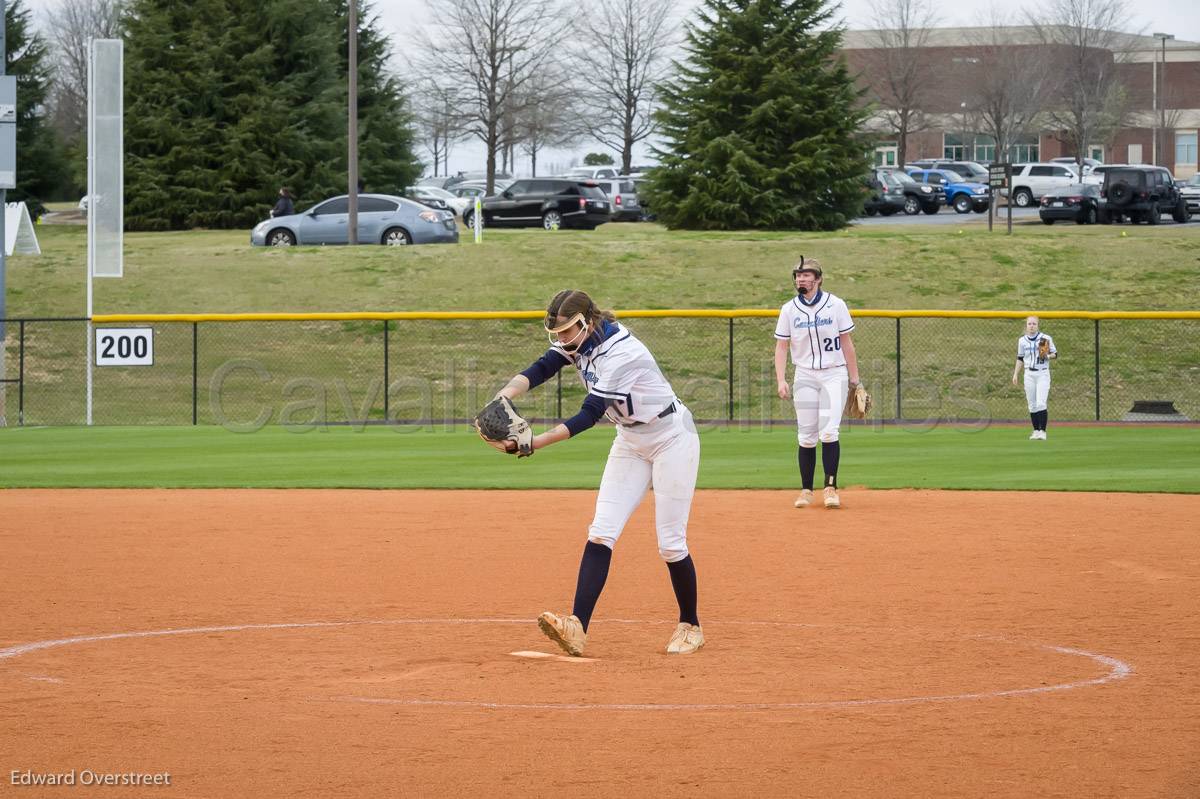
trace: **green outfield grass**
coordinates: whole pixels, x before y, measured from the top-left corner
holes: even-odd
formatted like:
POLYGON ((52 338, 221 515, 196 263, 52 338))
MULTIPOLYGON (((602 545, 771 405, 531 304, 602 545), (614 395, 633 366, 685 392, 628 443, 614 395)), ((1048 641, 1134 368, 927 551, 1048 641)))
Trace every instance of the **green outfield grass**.
MULTIPOLYGON (((347 427, 316 428, 303 433, 276 426, 243 435, 215 427, 107 428, 36 428, 0 430, 0 487, 164 487, 563 488, 597 488, 613 433, 601 428, 523 460, 503 456, 482 445, 470 428, 374 427, 357 430, 347 427)), ((842 485, 878 488, 923 488, 1103 491, 1200 492, 1200 429, 1189 427, 1051 427, 1048 442, 1030 442, 1023 427, 921 429, 890 427, 853 427, 843 432, 842 485)), ((713 428, 702 430, 703 453, 699 485, 704 488, 796 488, 794 430, 781 428, 713 428)))
MULTIPOLYGON (((1013 236, 987 232, 982 216, 965 215, 959 226, 889 226, 853 228, 833 233, 753 232, 671 232, 652 224, 609 223, 594 231, 488 230, 484 243, 397 248, 298 247, 286 251, 249 246, 249 231, 200 231, 126 234, 124 279, 95 281, 96 313, 459 310, 524 310, 541 308, 556 289, 570 285, 585 287, 607 306, 619 308, 693 308, 778 307, 790 293, 788 270, 801 253, 823 259, 828 275, 827 288, 847 300, 852 308, 915 308, 1135 310, 1192 309, 1200 288, 1200 224, 1148 226, 1019 225, 1013 236)), ((43 255, 12 257, 8 267, 8 313, 13 316, 75 316, 85 311, 86 228, 43 224, 37 229, 43 255)))
MULTIPOLYGON (((903 226, 855 228, 836 233, 670 232, 654 224, 608 224, 595 231, 489 230, 484 244, 403 248, 296 248, 286 251, 251 248, 243 230, 127 235, 125 279, 95 281, 98 312, 302 311, 534 309, 563 284, 586 287, 604 304, 616 307, 775 308, 789 296, 788 269, 800 252, 825 259, 829 288, 857 308, 1089 309, 1191 309, 1200 293, 1200 224, 1131 227, 1019 225, 1014 236, 988 232, 978 216, 969 214, 957 227, 903 226)), ((209 388, 223 363, 251 358, 271 379, 228 382, 227 406, 282 405, 295 381, 315 382, 331 398, 344 386, 352 403, 324 402, 322 422, 358 419, 344 405, 382 420, 383 402, 367 403, 371 380, 383 380, 382 322, 209 324, 199 330, 197 419, 212 422, 209 388)), ((538 355, 543 342, 537 322, 409 323, 392 325, 389 381, 401 380, 391 415, 398 418, 467 418, 482 397, 538 355)), ((901 355, 905 417, 1018 419, 1024 415, 1023 394, 1008 384, 1020 321, 906 320, 901 355)), ((1102 419, 1118 419, 1138 399, 1168 399, 1190 418, 1200 418, 1200 355, 1194 322, 1104 322, 1102 356, 1102 419)), ((185 424, 191 420, 191 325, 157 325, 154 368, 96 370, 96 419, 107 424, 185 424)), ((645 340, 682 397, 704 418, 727 415, 729 331, 724 320, 634 320, 629 324, 645 340)), ((10 259, 7 306, 12 316, 82 314, 85 231, 77 226, 40 226, 43 256, 10 259)), ((83 327, 32 323, 26 330, 26 423, 80 423, 83 419, 83 327)), ((1094 419, 1094 330, 1091 322, 1059 320, 1043 325, 1059 344, 1051 408, 1059 419, 1094 419)), ((734 418, 786 417, 789 409, 773 407, 772 319, 735 324, 734 418)), ((863 318, 855 335, 864 374, 885 417, 895 415, 895 323, 863 318)), ((8 377, 19 359, 17 338, 7 338, 8 377)), ((10 424, 18 399, 11 383, 6 393, 10 424)))

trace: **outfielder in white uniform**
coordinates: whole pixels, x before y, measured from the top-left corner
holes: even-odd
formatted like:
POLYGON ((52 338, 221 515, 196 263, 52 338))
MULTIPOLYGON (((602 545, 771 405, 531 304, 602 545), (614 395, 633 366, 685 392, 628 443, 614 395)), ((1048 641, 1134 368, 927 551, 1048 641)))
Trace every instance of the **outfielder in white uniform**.
POLYGON ((1029 440, 1047 440, 1046 429, 1048 420, 1047 401, 1051 383, 1050 370, 1050 361, 1057 358, 1057 351, 1052 338, 1039 330, 1039 320, 1037 316, 1030 316, 1025 320, 1026 332, 1017 341, 1016 364, 1012 378, 1013 386, 1017 385, 1017 377, 1024 366, 1024 386, 1033 430, 1029 440))
POLYGON ((582 433, 604 417, 616 426, 616 435, 607 459, 580 567, 572 613, 565 616, 546 611, 539 618, 539 626, 547 636, 572 656, 582 654, 591 617, 606 581, 614 547, 632 513, 653 486, 659 552, 667 566, 679 608, 679 622, 666 648, 669 654, 689 654, 703 646, 704 638, 697 614, 697 583, 695 567, 687 546, 686 533, 700 457, 699 439, 689 411, 674 393, 649 350, 608 312, 599 310, 586 292, 568 290, 557 293, 548 307, 545 326, 552 345, 540 359, 510 381, 499 394, 514 398, 548 380, 566 366, 574 366, 588 392, 579 413, 533 438, 534 451, 582 433))
POLYGON ((851 333, 855 327, 846 304, 838 297, 822 290, 823 274, 819 261, 801 258, 792 273, 797 296, 782 307, 776 328, 775 366, 778 393, 781 399, 792 398, 798 425, 798 461, 802 485, 801 495, 793 503, 799 509, 812 504, 817 442, 822 444, 822 463, 825 475, 823 506, 831 509, 841 507, 837 490, 837 474, 840 457, 839 427, 849 388, 859 384, 858 364, 851 333), (786 378, 786 361, 789 351, 795 368, 794 381, 790 388, 786 378))

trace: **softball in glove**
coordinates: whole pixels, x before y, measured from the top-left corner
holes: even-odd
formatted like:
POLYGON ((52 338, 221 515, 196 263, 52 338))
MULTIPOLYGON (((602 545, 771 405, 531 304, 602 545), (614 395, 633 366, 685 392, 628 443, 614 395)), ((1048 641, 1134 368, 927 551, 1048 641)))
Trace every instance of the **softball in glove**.
POLYGON ((480 438, 500 451, 524 457, 531 456, 533 452, 532 437, 532 429, 507 397, 497 397, 487 404, 475 417, 474 424, 480 438))

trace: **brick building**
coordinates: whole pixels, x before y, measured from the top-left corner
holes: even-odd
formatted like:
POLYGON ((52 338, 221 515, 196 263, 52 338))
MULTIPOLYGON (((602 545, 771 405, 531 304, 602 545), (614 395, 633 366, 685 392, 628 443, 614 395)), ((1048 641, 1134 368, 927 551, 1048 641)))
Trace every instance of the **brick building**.
MULTIPOLYGON (((1112 48, 1100 55, 1110 61, 1126 90, 1130 109, 1125 125, 1104 140, 1090 143, 1084 155, 1109 163, 1156 163, 1166 167, 1185 180, 1200 169, 1200 43, 1172 40, 1164 41, 1150 36, 1114 34, 1112 48)), ((978 57, 982 28, 939 28, 928 31, 919 53, 920 76, 930 84, 922 108, 925 125, 907 136, 907 161, 923 158, 953 158, 985 162, 999 160, 991 137, 975 132, 969 105, 972 91, 967 74, 978 57)), ((878 31, 852 30, 845 33, 843 50, 850 66, 865 87, 880 79, 881 36, 878 31)), ((1063 140, 1063 134, 1041 122, 1015 145, 1009 159, 1016 162, 1076 155, 1063 140)), ((1047 53, 1055 48, 1041 44, 1033 27, 1004 28, 1004 46, 1019 51, 1047 53)), ((869 128, 877 134, 876 163, 891 164, 897 159, 896 135, 876 119, 869 128)))

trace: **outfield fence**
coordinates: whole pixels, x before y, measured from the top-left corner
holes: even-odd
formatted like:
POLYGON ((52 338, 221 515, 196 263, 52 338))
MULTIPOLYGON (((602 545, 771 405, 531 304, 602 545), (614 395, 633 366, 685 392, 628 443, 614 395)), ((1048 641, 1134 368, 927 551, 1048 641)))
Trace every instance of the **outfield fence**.
MULTIPOLYGON (((310 426, 388 422, 425 425, 454 424, 467 419, 510 377, 544 352, 543 312, 485 313, 106 315, 84 318, 7 319, 0 387, 0 414, 7 425, 79 425, 87 422, 89 327, 150 328, 154 333, 152 366, 92 366, 92 420, 99 425, 216 424, 236 430, 253 430, 267 424, 310 426)), ((1010 384, 1025 312, 858 310, 854 335, 862 376, 875 399, 874 422, 982 424, 1027 418, 1023 387, 1010 384)), ((1200 419, 1200 312, 1129 313, 1057 311, 1041 313, 1042 329, 1054 338, 1058 351, 1049 403, 1053 420, 1120 421, 1138 400, 1172 402, 1183 418, 1200 419)), ((795 421, 789 404, 777 397, 773 366, 775 310, 622 311, 617 314, 650 348, 675 389, 700 420, 748 425, 795 421)), ((575 412, 584 394, 571 369, 518 404, 527 415, 554 420, 575 412)))

